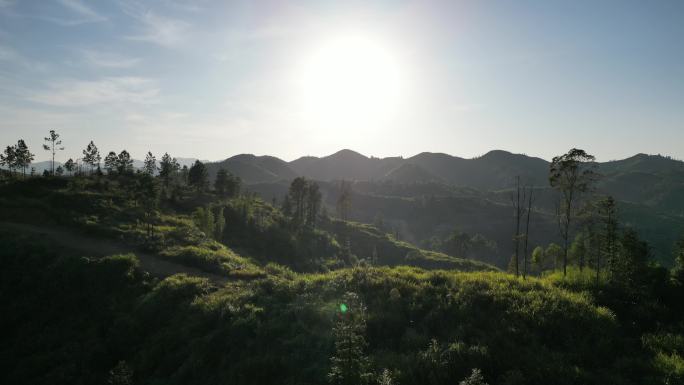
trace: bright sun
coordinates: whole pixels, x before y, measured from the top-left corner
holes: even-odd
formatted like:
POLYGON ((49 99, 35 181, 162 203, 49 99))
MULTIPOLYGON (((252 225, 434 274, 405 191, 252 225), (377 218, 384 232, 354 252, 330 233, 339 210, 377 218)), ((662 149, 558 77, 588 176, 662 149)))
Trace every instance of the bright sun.
POLYGON ((383 44, 366 37, 358 35, 346 35, 323 42, 304 63, 297 78, 300 90, 299 98, 302 105, 305 118, 312 121, 319 127, 352 130, 375 128, 390 118, 396 110, 401 90, 401 76, 399 67, 395 59, 383 44))

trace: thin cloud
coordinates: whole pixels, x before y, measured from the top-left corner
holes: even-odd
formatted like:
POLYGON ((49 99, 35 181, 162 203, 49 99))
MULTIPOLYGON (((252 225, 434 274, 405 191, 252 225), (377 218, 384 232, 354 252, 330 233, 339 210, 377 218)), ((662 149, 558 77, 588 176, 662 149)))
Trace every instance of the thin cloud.
POLYGON ((138 21, 142 24, 142 31, 138 34, 125 37, 130 40, 147 42, 166 47, 174 46, 184 41, 190 28, 190 24, 182 20, 161 16, 149 10, 142 8, 139 4, 131 3, 123 3, 123 11, 138 21))
POLYGON ((102 22, 108 20, 107 17, 100 14, 93 9, 86 5, 80 0, 58 0, 59 4, 71 12, 78 15, 78 18, 68 18, 58 17, 51 15, 26 15, 23 17, 31 17, 51 22, 63 26, 67 26, 67 27, 85 24, 102 22))
POLYGON ((106 18, 95 11, 91 8, 87 6, 79 0, 59 0, 60 3, 65 7, 89 20, 93 22, 102 21, 106 20, 106 18))
POLYGON ((25 99, 34 102, 60 107, 78 107, 109 103, 153 104, 157 102, 159 91, 152 80, 138 77, 109 77, 94 81, 70 80, 62 80, 50 84, 46 90, 30 93, 25 99))
POLYGON ((10 63, 22 69, 27 69, 31 71, 45 71, 47 67, 46 64, 31 60, 20 53, 13 48, 9 46, 4 45, 0 45, 0 62, 10 63))
POLYGON ((140 63, 141 59, 140 58, 130 57, 108 52, 104 52, 93 50, 82 50, 83 57, 87 64, 98 67, 109 68, 130 68, 135 66, 140 63))

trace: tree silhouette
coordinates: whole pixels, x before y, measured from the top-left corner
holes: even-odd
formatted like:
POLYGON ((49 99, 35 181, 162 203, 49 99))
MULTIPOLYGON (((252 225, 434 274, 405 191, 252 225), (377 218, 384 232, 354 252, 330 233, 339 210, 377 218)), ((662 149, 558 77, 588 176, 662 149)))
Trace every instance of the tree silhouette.
POLYGON ((156 163, 156 159, 153 154, 149 151, 148 150, 144 163, 143 170, 146 174, 150 175, 154 175, 156 173, 158 168, 156 163))
MULTIPOLYGON (((599 215, 601 219, 603 229, 601 240, 604 247, 603 249, 603 254, 605 254, 604 262, 609 266, 609 270, 612 270, 612 266, 615 264, 616 254, 618 243, 618 229, 617 208, 615 200, 612 196, 608 196, 608 197, 600 201, 598 205, 599 211, 599 215)), ((602 253, 599 253, 599 259, 596 266, 597 274, 597 279, 600 272, 600 256, 602 253)))
POLYGON ((191 186, 195 187, 198 192, 202 192, 206 190, 208 185, 208 173, 206 167, 203 163, 198 160, 196 160, 192 167, 189 170, 188 181, 191 186))
POLYGON ((73 175, 73 172, 76 166, 73 160, 73 159, 70 158, 65 162, 64 166, 67 172, 68 172, 73 175))
POLYGON ((305 202, 308 185, 307 180, 302 177, 296 177, 291 183, 289 190, 290 201, 291 201, 293 212, 293 221, 297 227, 304 224, 305 218, 305 202))
POLYGON ((106 169, 108 174, 112 174, 117 170, 117 166, 118 158, 115 152, 111 151, 110 151, 104 160, 105 169, 106 169))
POLYGON ((34 159, 34 155, 29 150, 23 139, 19 139, 16 146, 16 162, 17 168, 22 168, 22 174, 25 178, 26 174, 26 170, 34 159))
POLYGON ((216 192, 221 196, 225 196, 228 184, 228 173, 224 168, 220 168, 217 173, 217 174, 214 185, 216 192))
POLYGON ((92 140, 87 146, 87 148, 82 151, 83 155, 82 161, 87 164, 90 166, 90 173, 92 174, 93 170, 100 165, 101 157, 100 153, 97 147, 92 140))
POLYGON ((318 216, 320 211, 321 203, 321 198, 322 198, 318 184, 310 180, 307 187, 307 194, 306 198, 307 202, 307 225, 315 229, 318 216))
POLYGON ((351 203, 352 191, 351 182, 345 181, 344 180, 340 182, 339 189, 339 194, 336 206, 337 216, 344 220, 348 220, 350 215, 351 207, 351 203))
POLYGON ((116 165, 117 172, 122 175, 132 173, 133 169, 133 162, 129 154, 126 150, 122 150, 117 156, 116 165))
POLYGON ((17 151, 16 146, 7 146, 3 153, 4 154, 0 154, 0 165, 6 166, 10 170, 10 175, 14 175, 14 171, 17 167, 17 151))
POLYGON ((586 153, 584 150, 574 148, 564 155, 554 157, 550 165, 549 181, 551 186, 559 191, 560 196, 557 211, 557 215, 560 234, 563 240, 563 275, 567 276, 567 270, 569 242, 577 204, 580 199, 582 194, 590 191, 592 184, 597 176, 593 170, 595 157, 586 153))
POLYGON ((64 147, 61 147, 62 142, 63 141, 59 140, 60 135, 54 130, 49 130, 49 136, 44 138, 45 143, 43 146, 44 150, 50 151, 52 156, 51 167, 51 175, 54 175, 55 167, 55 159, 56 151, 60 151, 64 150, 64 147))
POLYGON ((159 173, 159 177, 162 179, 164 187, 168 188, 171 180, 176 173, 179 169, 179 165, 175 158, 173 158, 166 152, 162 157, 160 162, 159 173))

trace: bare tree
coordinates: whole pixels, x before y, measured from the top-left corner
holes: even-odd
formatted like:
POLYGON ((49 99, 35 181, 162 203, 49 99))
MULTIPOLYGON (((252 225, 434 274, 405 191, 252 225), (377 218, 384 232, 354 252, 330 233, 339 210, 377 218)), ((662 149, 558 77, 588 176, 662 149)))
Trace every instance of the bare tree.
POLYGON ((526 208, 527 213, 525 234, 524 243, 523 266, 523 278, 525 278, 527 274, 528 260, 528 247, 529 235, 530 221, 532 209, 533 199, 533 191, 531 187, 529 189, 527 209, 526 208))
POLYGON ((515 232, 513 237, 514 245, 515 249, 513 259, 515 275, 518 276, 519 274, 519 263, 520 241, 522 237, 520 231, 521 223, 521 219, 524 214, 524 207, 521 202, 523 202, 526 200, 525 196, 525 191, 523 187, 522 192, 522 197, 521 194, 520 177, 516 175, 516 190, 515 197, 511 197, 512 203, 514 209, 515 223, 515 232))

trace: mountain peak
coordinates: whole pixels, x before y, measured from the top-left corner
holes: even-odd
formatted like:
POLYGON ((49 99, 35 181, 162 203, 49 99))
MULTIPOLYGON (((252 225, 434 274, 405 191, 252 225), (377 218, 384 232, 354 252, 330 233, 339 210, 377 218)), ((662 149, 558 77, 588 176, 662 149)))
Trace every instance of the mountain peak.
POLYGON ((503 150, 491 150, 485 154, 480 157, 481 158, 497 159, 508 158, 512 156, 518 155, 520 154, 514 154, 510 152, 503 150))
POLYGON ((369 158, 355 151, 348 149, 343 149, 333 154, 326 157, 327 158, 348 158, 355 159, 353 158, 360 159, 369 159, 369 158))

